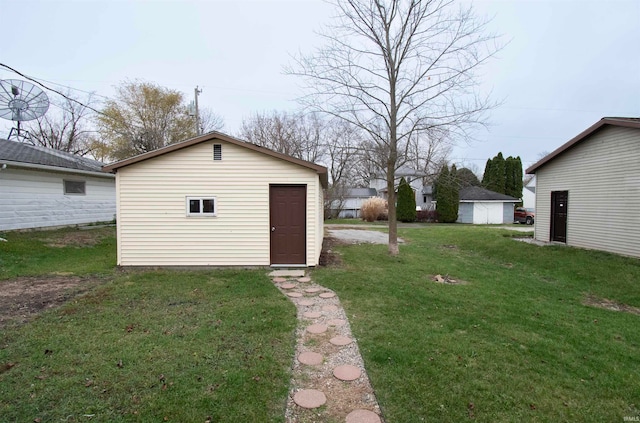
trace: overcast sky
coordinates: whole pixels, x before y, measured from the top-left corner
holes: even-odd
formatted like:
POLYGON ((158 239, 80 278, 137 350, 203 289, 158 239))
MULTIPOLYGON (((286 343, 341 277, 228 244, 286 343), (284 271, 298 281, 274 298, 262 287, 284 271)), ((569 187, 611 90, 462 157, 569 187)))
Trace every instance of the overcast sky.
MULTIPOLYGON (((59 90, 67 90, 58 84, 108 97, 113 96, 113 87, 126 79, 140 79, 181 91, 191 100, 195 86, 202 88, 199 103, 225 118, 225 132, 234 135, 238 133, 242 120, 256 112, 297 109, 295 99, 302 94, 296 77, 283 75, 283 67, 291 62, 290 56, 298 52, 311 52, 321 41, 314 32, 331 19, 331 6, 321 1, 305 0, 98 1, 0 0, 4 39, 0 44, 0 61, 59 90)), ((490 115, 491 128, 476 133, 477 142, 456 146, 451 159, 459 165, 474 165, 481 174, 487 159, 502 151, 504 155, 521 155, 525 168, 537 160, 541 152, 550 152, 605 116, 640 116, 640 0, 477 0, 473 3, 479 15, 493 17, 490 28, 501 34, 505 47, 483 72, 483 90, 492 90, 495 99, 504 103, 490 115)), ((0 79, 21 79, 18 75, 0 67, 0 79)), ((1 121, 0 136, 7 137, 11 122, 1 121)))

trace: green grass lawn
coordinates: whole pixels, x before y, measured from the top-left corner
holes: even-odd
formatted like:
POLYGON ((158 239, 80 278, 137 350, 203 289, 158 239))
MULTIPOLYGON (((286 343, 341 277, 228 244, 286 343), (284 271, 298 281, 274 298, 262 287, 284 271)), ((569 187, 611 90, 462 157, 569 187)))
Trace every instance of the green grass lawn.
POLYGON ((113 229, 105 229, 97 245, 79 247, 71 242, 65 247, 54 241, 78 235, 71 230, 8 234, 9 243, 0 243, 0 279, 51 274, 98 275, 107 281, 88 293, 42 315, 28 324, 8 328, 0 334, 0 422, 81 422, 144 421, 205 422, 209 416, 212 422, 282 422, 288 389, 296 323, 294 306, 276 290, 263 270, 165 271, 118 272, 114 270, 115 258, 113 229))
POLYGON ((598 252, 556 246, 542 247, 516 242, 508 237, 518 234, 492 228, 457 225, 430 225, 422 228, 401 230, 400 235, 409 241, 398 258, 388 257, 386 246, 365 245, 336 247, 345 262, 342 268, 319 269, 313 273, 318 283, 336 290, 347 313, 386 420, 393 423, 426 421, 455 422, 465 421, 492 422, 538 421, 543 422, 589 422, 622 421, 625 416, 640 417, 640 384, 637 379, 640 366, 640 316, 591 307, 582 304, 588 295, 640 307, 640 261, 598 252), (434 283, 430 277, 437 274, 468 282, 464 285, 445 285, 434 283))
MULTIPOLYGON (((314 270, 313 277, 319 283, 337 291, 346 310, 387 423, 431 421, 454 422, 576 421, 585 422, 619 421, 640 416, 640 385, 637 380, 640 363, 640 316, 583 305, 586 297, 599 297, 640 308, 640 261, 608 254, 556 246, 543 248, 510 240, 515 233, 493 228, 462 225, 426 225, 399 231, 408 242, 397 259, 388 256, 386 245, 335 246, 342 255, 344 266, 314 270), (436 273, 467 282, 463 285, 441 285, 430 280, 436 273)), ((4 234, 9 242, 0 242, 0 281, 23 276, 75 275, 102 280, 97 287, 24 325, 5 328, 0 334, 0 422, 60 421, 152 421, 205 422, 210 415, 212 422, 282 422, 293 354, 295 319, 294 306, 273 287, 262 270, 160 271, 115 271, 115 244, 113 228, 95 229, 99 243, 87 243, 83 233, 73 230, 4 234)))

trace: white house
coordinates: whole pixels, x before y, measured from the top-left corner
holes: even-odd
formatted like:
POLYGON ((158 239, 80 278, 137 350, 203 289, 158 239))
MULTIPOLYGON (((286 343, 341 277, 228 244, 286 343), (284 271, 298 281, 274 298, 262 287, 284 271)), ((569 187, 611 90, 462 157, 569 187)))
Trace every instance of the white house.
POLYGON ((457 223, 487 224, 496 224, 513 223, 514 219, 514 205, 521 200, 476 186, 470 186, 459 190, 460 203, 457 223))
POLYGON ((536 175, 536 205, 535 236, 537 240, 565 243, 572 246, 602 250, 629 256, 640 257, 640 199, 640 118, 621 118, 613 117, 602 119, 530 167, 525 171, 536 175))
POLYGON ((57 150, 26 144, 15 141, 0 139, 0 231, 84 224, 114 220, 116 211, 115 188, 115 176, 101 170, 103 163, 57 150))
POLYGON ((337 218, 357 218, 361 217, 360 212, 363 203, 368 199, 377 196, 377 191, 372 188, 347 188, 344 197, 341 201, 337 200, 332 203, 332 212, 337 213, 337 218))
POLYGON ((117 214, 117 262, 122 266, 312 266, 318 265, 323 242, 323 190, 327 185, 327 168, 269 150, 217 132, 213 132, 106 166, 104 170, 116 172, 117 214))
MULTIPOLYGON (((428 175, 421 171, 404 166, 396 170, 395 177, 395 188, 396 191, 403 176, 410 186, 414 192, 417 205, 423 204, 423 178, 428 175)), ((388 200, 386 174, 379 172, 372 176, 369 186, 377 191, 379 196, 388 200)))
POLYGON ((536 182, 536 178, 534 174, 526 183, 523 187, 523 193, 522 197, 523 207, 526 208, 535 209, 535 198, 536 182))

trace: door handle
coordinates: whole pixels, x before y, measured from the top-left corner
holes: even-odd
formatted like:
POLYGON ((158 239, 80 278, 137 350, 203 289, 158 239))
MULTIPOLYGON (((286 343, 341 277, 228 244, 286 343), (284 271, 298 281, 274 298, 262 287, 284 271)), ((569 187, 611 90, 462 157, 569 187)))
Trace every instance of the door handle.
POLYGON ((275 226, 272 226, 271 228, 271 232, 274 232, 276 230, 275 226))

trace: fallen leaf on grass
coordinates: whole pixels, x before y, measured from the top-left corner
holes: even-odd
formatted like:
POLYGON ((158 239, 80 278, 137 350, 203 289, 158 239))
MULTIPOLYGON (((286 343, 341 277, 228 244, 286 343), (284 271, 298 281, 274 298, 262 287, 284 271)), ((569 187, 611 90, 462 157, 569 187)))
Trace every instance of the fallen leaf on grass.
POLYGON ((123 363, 121 359, 117 362, 117 367, 120 368, 124 367, 123 366, 123 363))

